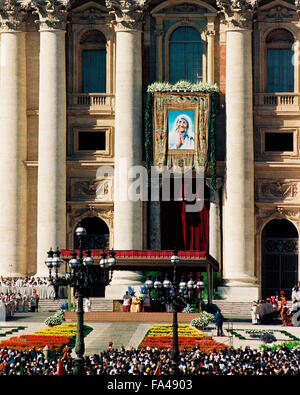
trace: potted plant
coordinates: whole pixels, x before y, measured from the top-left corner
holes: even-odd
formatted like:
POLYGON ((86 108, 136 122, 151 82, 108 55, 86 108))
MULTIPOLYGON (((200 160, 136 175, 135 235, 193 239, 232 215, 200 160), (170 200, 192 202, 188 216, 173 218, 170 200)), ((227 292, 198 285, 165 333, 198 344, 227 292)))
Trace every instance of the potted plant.
POLYGON ((61 325, 64 320, 64 311, 62 310, 60 310, 53 315, 49 317, 45 320, 45 325, 50 326, 52 326, 61 325))
POLYGON ((197 329, 203 329, 207 327, 209 323, 214 321, 214 315, 206 312, 205 311, 201 313, 199 317, 192 320, 190 324, 197 329))

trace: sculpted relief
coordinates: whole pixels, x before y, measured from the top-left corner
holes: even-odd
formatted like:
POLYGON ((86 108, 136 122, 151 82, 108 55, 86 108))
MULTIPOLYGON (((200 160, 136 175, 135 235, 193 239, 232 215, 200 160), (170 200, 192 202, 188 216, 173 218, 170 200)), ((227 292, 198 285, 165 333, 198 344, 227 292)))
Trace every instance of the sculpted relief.
POLYGON ((297 181, 273 181, 257 180, 256 196, 256 200, 261 201, 286 201, 284 200, 293 201, 299 201, 299 186, 297 181))
POLYGON ((93 180, 87 179, 74 178, 71 182, 71 199, 74 200, 87 201, 91 201, 112 202, 113 198, 112 183, 112 179, 108 178, 102 179, 97 179, 93 180))

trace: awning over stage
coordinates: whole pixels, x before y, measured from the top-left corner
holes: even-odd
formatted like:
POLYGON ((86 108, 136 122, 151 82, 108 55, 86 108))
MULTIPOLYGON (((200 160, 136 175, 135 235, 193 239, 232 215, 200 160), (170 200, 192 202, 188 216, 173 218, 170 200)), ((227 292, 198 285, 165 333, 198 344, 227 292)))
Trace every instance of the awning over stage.
MULTIPOLYGON (((171 256, 173 255, 173 251, 169 250, 116 250, 115 252, 117 260, 117 265, 115 270, 150 271, 154 271, 164 269, 172 269, 171 256)), ((178 251, 178 255, 180 259, 180 262, 177 266, 178 269, 190 271, 203 271, 210 270, 216 272, 220 271, 219 263, 212 257, 204 251, 178 251)), ((103 250, 91 250, 91 256, 95 259, 95 264, 97 264, 101 257, 103 250)), ((68 260, 71 256, 72 250, 61 250, 61 258, 68 260)))

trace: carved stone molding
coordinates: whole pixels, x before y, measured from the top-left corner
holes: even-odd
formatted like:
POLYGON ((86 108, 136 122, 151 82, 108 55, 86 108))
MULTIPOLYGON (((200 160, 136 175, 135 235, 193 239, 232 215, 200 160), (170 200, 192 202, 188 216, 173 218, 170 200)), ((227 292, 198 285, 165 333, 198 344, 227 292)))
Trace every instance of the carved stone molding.
POLYGON ((256 191, 256 196, 257 200, 262 201, 278 201, 291 200, 298 201, 299 186, 297 181, 277 181, 257 180, 256 191))
POLYGON ((106 6, 115 19, 111 22, 115 25, 115 31, 122 30, 140 30, 143 16, 146 8, 146 0, 106 0, 106 6))
POLYGON ((71 180, 71 194, 72 200, 94 200, 95 196, 95 190, 93 187, 93 182, 92 182, 88 179, 75 178, 71 180))
POLYGON ((278 5, 278 6, 272 8, 266 12, 265 17, 276 21, 280 21, 285 19, 289 19, 292 17, 292 13, 288 8, 284 7, 278 5))
POLYGON ((93 180, 81 178, 73 178, 71 180, 70 197, 72 201, 90 201, 109 202, 113 202, 112 178, 97 179, 93 180))
POLYGON ((296 183, 290 182, 285 183, 283 182, 278 181, 274 182, 268 183, 263 183, 261 186, 261 190, 264 195, 282 199, 289 198, 294 198, 297 194, 298 190, 298 186, 296 183))
POLYGON ((105 23, 105 19, 107 15, 107 12, 99 8, 94 7, 90 7, 83 10, 77 11, 72 11, 71 15, 72 21, 77 23, 90 25, 93 24, 99 24, 100 21, 105 23))
POLYGON ((39 20, 36 22, 40 24, 40 30, 65 30, 67 21, 68 11, 70 7, 70 0, 31 0, 31 4, 33 9, 34 9, 33 13, 35 13, 39 16, 39 20))
POLYGON ((10 0, 2 0, 0 3, 0 29, 2 32, 9 31, 17 31, 21 30, 22 23, 27 10, 30 8, 28 2, 24 1, 10 0))
POLYGON ((97 204, 89 204, 80 206, 69 203, 67 205, 68 222, 68 226, 67 237, 69 248, 73 248, 74 244, 74 232, 77 225, 79 221, 89 217, 97 217, 105 222, 109 230, 109 236, 105 238, 92 237, 89 242, 91 242, 93 246, 89 248, 94 248, 99 249, 106 248, 112 248, 113 244, 113 217, 114 211, 112 205, 97 204), (108 243, 105 247, 99 245, 103 242, 108 243))
POLYGON ((256 207, 256 234, 259 235, 262 229, 266 223, 274 219, 285 219, 289 220, 295 224, 298 229, 300 225, 300 207, 293 207, 276 205, 272 207, 256 207))
POLYGON ((108 206, 103 206, 95 205, 91 204, 84 206, 78 208, 78 206, 74 207, 69 204, 68 206, 69 224, 69 228, 72 232, 80 220, 89 217, 97 217, 101 219, 106 223, 112 233, 113 225, 113 213, 114 211, 112 206, 106 207, 108 206))
POLYGON ((222 22, 230 29, 252 29, 252 24, 254 11, 258 4, 258 0, 217 0, 216 2, 217 6, 221 9, 220 13, 223 18, 222 22))
POLYGON ((106 178, 101 180, 99 179, 94 181, 93 187, 95 191, 96 195, 96 201, 110 202, 114 201, 113 200, 112 179, 108 179, 106 178))

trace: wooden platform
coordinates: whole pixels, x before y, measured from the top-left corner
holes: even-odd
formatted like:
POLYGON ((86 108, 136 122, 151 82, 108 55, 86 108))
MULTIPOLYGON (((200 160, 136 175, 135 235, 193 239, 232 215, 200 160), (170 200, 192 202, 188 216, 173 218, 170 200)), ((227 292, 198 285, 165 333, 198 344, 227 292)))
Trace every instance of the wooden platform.
MULTIPOLYGON (((90 312, 84 313, 84 322, 142 322, 165 323, 172 323, 173 319, 173 314, 171 313, 158 312, 136 313, 114 312, 94 312, 90 312)), ((178 313, 178 323, 189 323, 194 318, 198 318, 200 313, 178 313)), ((65 312, 65 320, 68 322, 77 322, 77 316, 76 312, 65 312)))

